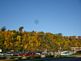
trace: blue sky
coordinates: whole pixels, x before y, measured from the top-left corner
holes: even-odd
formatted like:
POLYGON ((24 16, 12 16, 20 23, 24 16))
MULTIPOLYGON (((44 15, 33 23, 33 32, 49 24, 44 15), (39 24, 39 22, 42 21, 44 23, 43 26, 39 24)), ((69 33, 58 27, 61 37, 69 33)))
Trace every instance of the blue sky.
POLYGON ((74 35, 81 36, 81 0, 0 0, 0 28, 4 26, 6 26, 7 29, 12 29, 10 30, 14 29, 18 30, 19 27, 22 26, 24 27, 25 31, 30 31, 34 30, 37 31, 41 31, 55 33, 62 33, 64 35, 74 35), (38 22, 38 24, 35 24, 36 19, 38 22))

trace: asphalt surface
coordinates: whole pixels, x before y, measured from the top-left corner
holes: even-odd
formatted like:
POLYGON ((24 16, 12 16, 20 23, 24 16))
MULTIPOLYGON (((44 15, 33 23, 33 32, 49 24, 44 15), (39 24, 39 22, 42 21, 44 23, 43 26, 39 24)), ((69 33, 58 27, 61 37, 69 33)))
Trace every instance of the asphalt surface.
POLYGON ((19 61, 81 61, 81 60, 80 56, 79 58, 45 58, 37 59, 25 60, 16 60, 19 61))

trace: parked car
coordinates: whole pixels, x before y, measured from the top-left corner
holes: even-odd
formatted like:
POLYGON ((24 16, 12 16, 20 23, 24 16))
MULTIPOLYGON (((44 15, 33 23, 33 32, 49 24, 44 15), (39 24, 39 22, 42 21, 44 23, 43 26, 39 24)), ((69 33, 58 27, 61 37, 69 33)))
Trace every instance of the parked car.
POLYGON ((0 56, 4 56, 4 53, 0 53, 0 56))
POLYGON ((64 55, 64 56, 68 55, 72 55, 74 53, 70 51, 64 51, 60 53, 62 54, 60 55, 64 55))
POLYGON ((17 54, 19 56, 32 56, 36 54, 33 52, 22 52, 17 54))
POLYGON ((13 53, 11 52, 7 52, 3 54, 6 56, 13 56, 13 53))

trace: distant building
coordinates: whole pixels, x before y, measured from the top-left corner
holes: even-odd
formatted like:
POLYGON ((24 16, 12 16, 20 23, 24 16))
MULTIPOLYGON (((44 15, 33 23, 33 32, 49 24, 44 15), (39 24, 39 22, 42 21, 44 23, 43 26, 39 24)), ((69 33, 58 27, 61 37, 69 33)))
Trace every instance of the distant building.
POLYGON ((81 36, 78 36, 78 39, 81 39, 81 36))

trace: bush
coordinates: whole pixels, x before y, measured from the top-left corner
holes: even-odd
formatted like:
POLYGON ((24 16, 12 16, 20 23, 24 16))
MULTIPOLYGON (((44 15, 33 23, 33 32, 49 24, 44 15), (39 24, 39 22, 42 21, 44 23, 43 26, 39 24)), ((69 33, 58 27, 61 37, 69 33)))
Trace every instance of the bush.
POLYGON ((38 55, 37 55, 33 57, 35 58, 33 59, 37 59, 42 57, 38 55))
POLYGON ((33 57, 29 56, 28 55, 27 59, 31 59, 33 57))
POLYGON ((46 55, 46 58, 53 58, 55 56, 51 55, 46 55))

